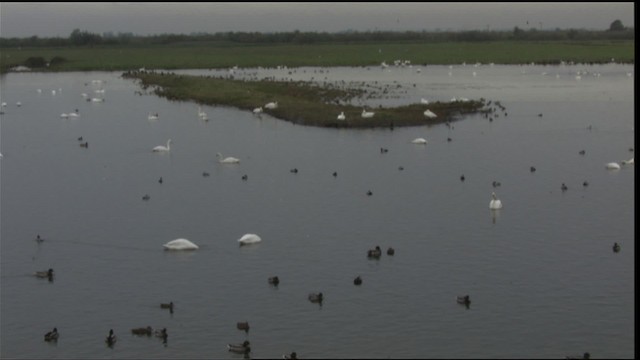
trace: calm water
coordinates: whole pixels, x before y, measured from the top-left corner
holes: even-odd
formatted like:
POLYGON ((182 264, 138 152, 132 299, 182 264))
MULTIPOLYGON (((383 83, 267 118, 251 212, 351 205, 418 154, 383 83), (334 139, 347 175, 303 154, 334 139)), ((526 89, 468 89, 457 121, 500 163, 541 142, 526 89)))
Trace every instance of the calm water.
POLYGON ((200 121, 195 103, 170 102, 152 95, 137 95, 138 85, 113 73, 9 74, 1 78, 1 100, 8 103, 1 118, 1 299, 0 355, 4 358, 243 358, 227 351, 226 343, 252 342, 252 358, 274 358, 295 350, 301 358, 558 358, 590 351, 593 358, 632 358, 634 354, 634 165, 610 172, 604 164, 634 157, 634 91, 633 66, 607 64, 599 66, 439 66, 383 70, 379 68, 296 69, 256 69, 235 75, 335 82, 342 80, 402 86, 384 98, 361 103, 373 106, 467 97, 501 101, 508 113, 491 122, 477 115, 455 122, 452 130, 444 125, 378 130, 341 130, 304 127, 226 107, 203 107, 211 121, 200 121), (158 339, 133 337, 130 328, 148 326, 169 329, 167 347, 158 339), (161 245, 176 238, 187 238, 201 246, 196 252, 165 252, 161 245), (376 246, 396 248, 396 255, 369 261, 365 251, 376 246), (239 248, 237 241, 244 233, 256 233, 264 239, 260 244, 239 248), (216 162, 216 152, 242 159, 240 165, 223 165, 216 162), (61 334, 57 345, 43 342, 43 334, 56 326, 61 334), (34 278, 33 272, 54 268, 55 282, 34 278), (493 190, 505 206, 495 213, 487 208, 493 190), (321 291, 326 296, 322 306, 308 302, 307 293, 321 291), (173 139, 169 154, 151 153, 152 148, 173 139), (103 343, 111 327, 119 338, 113 349, 103 343), (470 309, 456 303, 456 295, 470 294, 470 309), (158 305, 171 300, 177 305, 172 315, 158 305), (248 335, 234 327, 239 320, 250 322, 248 335), (107 99, 102 103, 86 102, 80 93, 107 99), (58 115, 79 109, 78 119, 63 119, 58 115), (274 274, 282 280, 276 289, 266 282, 274 274), (418 136, 429 140, 426 146, 409 143, 418 136), (351 281, 360 274, 364 284, 356 288, 351 281), (149 112, 160 114, 157 121, 147 120, 149 112), (612 251, 614 241, 622 245, 619 254, 612 251), (588 71, 576 81, 576 71, 588 71), (89 147, 79 147, 80 135, 89 147), (47 240, 33 241, 38 234, 47 240))

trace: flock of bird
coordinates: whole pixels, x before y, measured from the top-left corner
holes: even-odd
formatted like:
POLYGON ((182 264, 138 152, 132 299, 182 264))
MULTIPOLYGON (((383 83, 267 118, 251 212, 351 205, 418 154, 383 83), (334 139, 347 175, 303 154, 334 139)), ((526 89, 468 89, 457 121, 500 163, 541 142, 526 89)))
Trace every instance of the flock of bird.
MULTIPOLYGON (((148 326, 130 329, 133 335, 146 336, 155 336, 162 339, 166 346, 168 336, 167 329, 153 329, 148 326)), ((181 238, 170 241, 162 246, 167 250, 198 250, 198 246, 189 240, 181 238)), ((248 354, 251 350, 249 340, 239 344, 227 344, 228 350, 233 353, 248 354)), ((246 234, 237 240, 240 246, 259 243, 263 240, 257 234, 246 234)), ((493 191, 488 207, 492 210, 501 210, 503 205, 501 201, 493 191)), ((224 157, 219 151, 216 155, 219 162, 223 164, 240 164, 240 159, 233 157, 224 157)), ((52 282, 54 278, 54 272, 51 268, 47 270, 34 272, 37 278, 47 279, 52 282)), ((274 101, 254 109, 253 114, 261 114, 266 109, 278 109, 278 102, 274 101)), ((168 139, 165 145, 160 145, 152 148, 152 152, 161 153, 170 152, 172 140, 168 139)), ((59 337, 58 329, 54 328, 44 335, 44 340, 48 342, 57 341, 59 337)), ((308 294, 308 301, 322 305, 324 297, 322 292, 308 294)), ((382 252, 379 246, 367 251, 367 258, 379 259, 382 252)), ((117 338, 112 328, 105 338, 105 343, 111 347, 116 343, 117 338)), ((469 295, 460 295, 456 297, 456 302, 469 308, 471 302, 469 295)), ((70 112, 61 114, 60 117, 66 119, 80 117, 79 109, 70 112)), ((237 322, 237 328, 248 333, 250 328, 248 322, 237 322)), ((615 162, 605 164, 606 169, 615 170, 621 169, 621 165, 615 162)), ((276 276, 268 277, 268 283, 277 287, 281 280, 276 276)), ((427 140, 423 138, 414 138, 411 143, 419 145, 427 145, 427 140)), ((203 120, 208 121, 208 115, 198 106, 198 117, 203 120)), ((374 116, 374 112, 363 109, 361 118, 370 118, 374 116)), ((173 314, 174 304, 172 302, 165 304, 161 304, 160 308, 169 309, 173 314)), ((93 102, 103 102, 105 98, 90 98, 83 92, 82 96, 93 102)), ((159 114, 150 112, 147 120, 159 120, 159 114)), ((423 114, 430 118, 434 118, 438 115, 427 109, 423 114)), ((362 279, 359 274, 353 281, 354 285, 362 285, 362 279)), ((628 160, 620 161, 622 165, 634 165, 634 158, 628 160)), ((297 359, 297 354, 293 352, 282 357, 284 358, 297 359)), ((88 148, 88 142, 82 142, 83 138, 79 137, 80 146, 88 148)), ((616 242, 613 247, 614 252, 620 252, 620 245, 616 242)), ((337 116, 338 120, 346 120, 344 111, 337 116)), ((392 248, 387 249, 387 255, 392 256, 396 251, 392 248)), ((563 183, 561 187, 562 192, 568 190, 567 186, 563 183)), ((35 241, 40 242, 45 240, 38 235, 35 241)), ((428 105, 429 101, 423 98, 421 104, 428 105)), ((95 91, 104 95, 104 88, 95 91)), ((291 173, 298 173, 297 168, 291 169, 291 173)), ((451 101, 465 101, 465 98, 455 99, 451 101)), ((498 187, 499 183, 493 182, 493 188, 498 187)), ((149 200, 149 195, 145 195, 142 200, 149 200)), ((529 169, 533 172, 537 170, 533 166, 529 169)), ((369 190, 366 194, 370 196, 374 194, 369 190)), ((460 179, 464 182, 465 178, 463 174, 460 179)), ((56 90, 52 90, 52 95, 56 95, 56 90)), ((22 106, 21 102, 17 102, 16 106, 22 106)), ((7 103, 2 103, 2 108, 6 107, 7 103)), ((94 85, 103 83, 94 81, 94 85)), ((242 180, 247 180, 246 174, 242 180)), ((162 177, 158 180, 162 184, 162 177)), ((588 186, 586 180, 583 185, 588 186)), ((338 176, 334 171, 333 176, 338 176)), ((579 154, 584 155, 584 151, 579 154)))

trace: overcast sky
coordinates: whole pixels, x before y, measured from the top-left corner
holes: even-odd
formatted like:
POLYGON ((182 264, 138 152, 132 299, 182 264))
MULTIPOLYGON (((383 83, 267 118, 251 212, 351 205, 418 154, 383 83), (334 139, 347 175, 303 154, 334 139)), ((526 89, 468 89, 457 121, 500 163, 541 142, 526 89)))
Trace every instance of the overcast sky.
POLYGON ((472 3, 365 3, 200 3, 59 3, 54 2, 38 3, 14 3, 0 2, 0 37, 26 37, 36 35, 40 37, 68 37, 74 28, 100 34, 107 32, 129 32, 140 35, 171 33, 246 31, 268 32, 303 31, 337 32, 347 30, 367 31, 380 30, 404 31, 409 30, 510 30, 517 26, 524 29, 566 29, 570 28, 604 30, 616 19, 621 20, 626 27, 634 27, 634 2, 618 3, 613 2, 555 3, 551 2, 531 3, 476 2, 472 3))

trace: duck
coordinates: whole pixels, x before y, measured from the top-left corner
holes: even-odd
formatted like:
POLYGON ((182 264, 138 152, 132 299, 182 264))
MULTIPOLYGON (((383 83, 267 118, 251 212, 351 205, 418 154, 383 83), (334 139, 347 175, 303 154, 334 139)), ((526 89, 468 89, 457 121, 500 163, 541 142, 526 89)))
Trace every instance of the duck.
POLYGON ((248 174, 247 176, 246 174, 242 176, 241 179, 245 181, 248 180, 248 174))
POLYGON ((37 271, 35 274, 36 277, 41 278, 47 278, 51 280, 53 278, 54 274, 52 267, 45 271, 37 271))
POLYGON ((240 243, 240 246, 254 244, 260 242, 262 240, 259 235, 248 233, 244 235, 237 241, 240 243))
POLYGON ((163 179, 161 176, 158 181, 161 185, 163 183, 163 179))
POLYGON ((614 243, 613 247, 613 251, 617 253, 618 252, 620 251, 620 246, 617 242, 615 243, 614 243))
POLYGON ((81 147, 88 148, 88 140, 87 142, 81 143, 78 145, 81 147))
POLYGON ((195 250, 199 248, 199 246, 188 240, 183 238, 180 238, 170 241, 163 245, 166 251, 167 250, 195 250))
POLYGON ((467 307, 470 303, 470 299, 469 295, 465 295, 463 296, 457 296, 456 299, 457 303, 467 305, 467 307))
POLYGON ((167 330, 168 329, 164 328, 161 330, 155 330, 154 335, 157 337, 162 338, 164 342, 166 342, 168 337, 167 330))
POLYGON ((423 138, 416 138, 411 142, 414 144, 427 144, 427 140, 423 138))
POLYGON ((225 164, 236 164, 240 163, 240 160, 238 158, 232 157, 223 157, 223 156, 219 151, 216 155, 218 159, 219 162, 225 164))
POLYGON ((337 177, 338 173, 337 175, 337 172, 334 171, 332 175, 334 176, 332 177, 337 177))
POLYGON ((137 335, 144 335, 151 336, 153 330, 150 325, 145 328, 145 327, 131 329, 132 334, 137 335))
POLYGON ((390 247, 387 250, 387 255, 392 256, 396 253, 395 252, 394 248, 390 247))
POLYGON ((582 150, 580 151, 579 152, 580 155, 585 155, 586 151, 585 153, 585 150, 582 150))
POLYGON ((373 194, 371 190, 368 190, 367 193, 368 196, 372 196, 373 194))
POLYGON ((174 303, 172 301, 169 303, 161 303, 160 306, 161 309, 169 309, 172 314, 174 307, 174 303))
POLYGON ((494 191, 492 194, 492 199, 490 202, 489 208, 493 210, 501 209, 502 207, 502 205, 501 200, 498 199, 494 191))
POLYGON ((150 195, 146 194, 142 197, 142 200, 147 201, 150 199, 150 195))
POLYGON ((565 184, 566 183, 562 183, 561 188, 561 189, 563 192, 569 189, 568 188, 565 184))
POLYGON ((282 355, 282 358, 285 359, 289 359, 294 360, 298 359, 297 356, 296 352, 291 352, 290 354, 286 354, 282 355))
POLYGON ((583 187, 586 187, 590 184, 586 181, 583 182, 583 187))
POLYGON ((463 173, 460 177, 460 181, 464 182, 465 181, 465 177, 463 173))
POLYGON ((530 167, 530 172, 535 172, 536 170, 537 169, 533 166, 530 167))
POLYGON ((296 168, 294 168, 289 171, 292 173, 298 173, 298 169, 296 168))
POLYGON ((342 121, 346 119, 346 117, 344 113, 345 112, 341 112, 337 117, 337 120, 342 120, 342 121))
POLYGON ((54 327, 52 331, 47 332, 44 336, 44 340, 47 341, 57 341, 59 336, 59 334, 57 330, 57 327, 54 327))
POLYGON ((38 234, 35 240, 36 242, 40 243, 44 241, 44 239, 38 234))
POLYGON ((117 338, 112 329, 110 329, 109 334, 106 338, 105 341, 109 346, 111 346, 116 343, 117 338))
POLYGON ((278 276, 268 277, 268 283, 273 285, 276 286, 280 283, 278 276))
POLYGON ((237 322, 237 329, 239 330, 243 330, 247 333, 248 333, 250 328, 249 323, 245 321, 246 322, 237 322))
POLYGON ((362 284, 362 280, 360 276, 357 276, 354 280, 354 282, 353 280, 354 285, 360 285, 362 284))
POLYGON ((245 340, 242 344, 227 344, 228 350, 228 351, 240 354, 248 354, 251 350, 249 341, 245 340))
POLYGON ((309 301, 313 303, 322 303, 323 299, 323 295, 322 292, 318 292, 320 293, 310 293, 308 296, 309 301))
POLYGON ((376 245, 375 249, 369 249, 367 252, 367 257, 370 258, 378 258, 380 257, 382 252, 380 247, 376 245))

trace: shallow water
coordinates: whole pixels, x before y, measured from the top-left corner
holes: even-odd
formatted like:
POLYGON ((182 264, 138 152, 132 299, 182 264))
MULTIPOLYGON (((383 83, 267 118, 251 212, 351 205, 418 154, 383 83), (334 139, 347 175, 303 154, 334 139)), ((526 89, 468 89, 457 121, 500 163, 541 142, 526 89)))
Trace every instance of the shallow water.
MULTIPOLYGON (((0 98, 8 104, 0 118, 1 272, 0 356, 10 358, 242 358, 227 351, 226 344, 251 340, 253 358, 277 357, 295 350, 301 358, 554 358, 590 352, 594 358, 630 358, 634 356, 634 165, 610 172, 604 164, 633 158, 634 139, 632 66, 610 64, 594 66, 438 66, 403 68, 251 69, 255 76, 402 85, 389 96, 362 102, 370 106, 414 103, 423 98, 444 101, 456 96, 500 101, 508 111, 490 122, 481 116, 470 116, 447 126, 354 130, 305 127, 231 108, 204 106, 210 121, 199 120, 196 103, 168 101, 149 94, 137 95, 138 85, 116 73, 8 74, 0 79, 0 98), (133 337, 130 328, 148 326, 169 329, 167 347, 159 339, 133 337), (190 252, 166 252, 161 245, 177 238, 188 238, 201 248, 190 252), (369 260, 365 251, 376 246, 396 248, 396 255, 369 260), (256 233, 264 240, 260 244, 239 247, 237 240, 245 233, 256 233), (216 162, 216 152, 242 159, 240 165, 223 165, 216 162), (56 345, 42 341, 43 334, 55 326, 61 334, 56 345), (487 208, 493 190, 505 206, 495 213, 487 208), (51 267, 56 273, 53 283, 30 274, 51 267), (308 302, 308 292, 324 292, 323 306, 308 302), (173 139, 169 154, 151 153, 152 148, 173 139), (111 327, 119 338, 113 349, 103 343, 111 327), (456 295, 470 294, 470 309, 456 303, 456 295), (85 102, 80 93, 105 97, 104 103, 85 102), (59 114, 79 109, 78 119, 60 119, 59 114), (277 289, 267 284, 267 278, 278 274, 281 281, 277 289), (176 304, 173 315, 158 305, 171 300, 176 304), (236 329, 237 321, 249 321, 249 334, 236 329), (426 137, 428 145, 410 144, 415 137, 426 137), (358 274, 364 279, 360 287, 351 283, 358 274), (148 113, 159 113, 159 120, 147 120, 148 113), (612 251, 614 241, 622 245, 619 254, 612 251), (79 136, 90 145, 86 149, 79 146, 79 136), (34 239, 38 233, 47 240, 39 244, 34 239), (588 71, 577 81, 576 71, 588 71)), ((212 74, 216 71, 203 70, 184 73, 212 74)))

